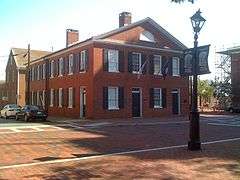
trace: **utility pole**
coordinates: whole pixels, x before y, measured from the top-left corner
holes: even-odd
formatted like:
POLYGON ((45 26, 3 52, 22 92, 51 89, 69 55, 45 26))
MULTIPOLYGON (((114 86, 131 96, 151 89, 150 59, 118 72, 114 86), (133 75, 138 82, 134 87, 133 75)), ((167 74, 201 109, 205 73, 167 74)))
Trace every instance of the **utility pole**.
POLYGON ((30 104, 30 93, 31 95, 30 90, 30 44, 28 44, 27 59, 27 91, 26 96, 27 96, 26 100, 28 105, 30 104))

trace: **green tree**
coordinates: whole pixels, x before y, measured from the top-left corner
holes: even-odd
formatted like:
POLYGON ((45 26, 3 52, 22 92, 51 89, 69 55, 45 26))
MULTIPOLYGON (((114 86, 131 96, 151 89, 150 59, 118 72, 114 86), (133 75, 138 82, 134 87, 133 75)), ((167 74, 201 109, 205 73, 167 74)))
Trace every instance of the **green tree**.
POLYGON ((213 97, 214 91, 214 87, 212 86, 210 81, 206 80, 199 80, 198 83, 198 91, 199 101, 201 108, 204 105, 208 105, 210 104, 213 97))

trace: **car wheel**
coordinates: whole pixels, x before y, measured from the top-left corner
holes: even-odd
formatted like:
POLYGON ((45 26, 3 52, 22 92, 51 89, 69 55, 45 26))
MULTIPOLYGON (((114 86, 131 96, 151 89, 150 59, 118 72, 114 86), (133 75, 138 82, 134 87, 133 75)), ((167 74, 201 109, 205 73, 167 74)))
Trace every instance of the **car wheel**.
POLYGON ((26 115, 24 115, 24 118, 25 122, 28 122, 29 120, 28 116, 26 115))
POLYGON ((229 111, 231 113, 235 112, 234 111, 233 108, 230 108, 229 111))
POLYGON ((19 118, 17 114, 16 116, 16 120, 19 120, 19 118))

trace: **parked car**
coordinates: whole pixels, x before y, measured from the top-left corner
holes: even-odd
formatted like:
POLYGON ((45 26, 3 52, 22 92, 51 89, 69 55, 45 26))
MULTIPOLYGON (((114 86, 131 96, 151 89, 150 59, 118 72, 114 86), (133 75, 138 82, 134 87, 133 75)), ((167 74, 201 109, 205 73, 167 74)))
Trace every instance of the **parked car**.
POLYGON ((10 117, 15 117, 17 112, 19 112, 21 109, 21 107, 15 104, 8 104, 6 105, 5 105, 1 111, 1 117, 3 117, 7 119, 10 117))
POLYGON ((23 119, 27 122, 28 121, 35 119, 40 119, 44 121, 46 121, 47 117, 47 115, 46 111, 37 106, 31 105, 27 105, 23 107, 20 111, 16 113, 16 120, 23 119))

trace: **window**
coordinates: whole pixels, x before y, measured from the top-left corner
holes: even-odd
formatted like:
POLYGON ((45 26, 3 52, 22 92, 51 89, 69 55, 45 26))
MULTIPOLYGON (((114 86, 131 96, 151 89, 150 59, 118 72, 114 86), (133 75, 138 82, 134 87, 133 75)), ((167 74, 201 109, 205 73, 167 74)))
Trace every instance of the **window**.
POLYGON ((43 90, 42 95, 42 106, 45 107, 45 90, 43 90))
POLYGON ((119 72, 119 51, 117 50, 108 50, 108 71, 111 72, 119 72))
POLYGON ((68 73, 69 75, 73 74, 73 54, 71 54, 69 55, 68 68, 69 72, 68 73))
POLYGON ((109 110, 114 109, 119 109, 119 105, 118 98, 119 100, 118 95, 118 87, 108 87, 108 108, 109 110))
POLYGON ((72 108, 73 106, 73 88, 72 87, 68 89, 68 108, 72 108))
POLYGON ((37 91, 37 104, 35 105, 40 105, 40 102, 39 91, 37 91))
POLYGON ((154 55, 154 60, 153 58, 154 62, 154 75, 161 75, 162 73, 162 63, 161 56, 159 55, 154 55))
POLYGON ((86 52, 88 51, 85 50, 83 51, 81 51, 80 56, 81 56, 80 59, 81 57, 80 62, 80 71, 86 71, 86 60, 87 62, 86 58, 87 60, 86 52))
POLYGON ((54 61, 52 59, 51 64, 51 68, 50 77, 53 78, 54 76, 54 61))
POLYGON ((54 89, 51 89, 50 92, 50 107, 53 107, 54 101, 54 89))
POLYGON ((46 73, 45 75, 46 71, 46 64, 44 63, 42 67, 42 74, 43 72, 42 76, 44 80, 46 77, 46 73))
POLYGON ((179 64, 180 66, 179 62, 180 64, 179 59, 178 57, 173 57, 172 66, 172 75, 175 76, 179 76, 180 74, 179 69, 179 64))
POLYGON ((40 66, 38 64, 37 69, 37 80, 40 80, 40 66))
POLYGON ((154 88, 154 93, 153 91, 154 95, 153 93, 154 103, 154 108, 162 108, 162 89, 160 88, 154 88))
POLYGON ((140 35, 140 40, 145 41, 151 42, 155 42, 155 38, 154 38, 153 34, 148 31, 143 31, 140 35))
POLYGON ((63 62, 64 64, 63 59, 64 58, 60 58, 59 61, 59 76, 62 76, 63 74, 64 68, 63 70, 64 67, 63 62))
POLYGON ((132 53, 132 72, 135 73, 140 73, 141 67, 141 53, 132 53))
POLYGON ((58 96, 59 100, 58 102, 59 102, 58 106, 61 107, 62 107, 62 88, 59 88, 59 93, 58 94, 59 98, 58 96))
POLYGON ((32 81, 36 80, 34 79, 35 75, 35 71, 33 66, 32 69, 32 81))
POLYGON ((34 92, 32 90, 31 95, 31 104, 34 105, 34 92))

